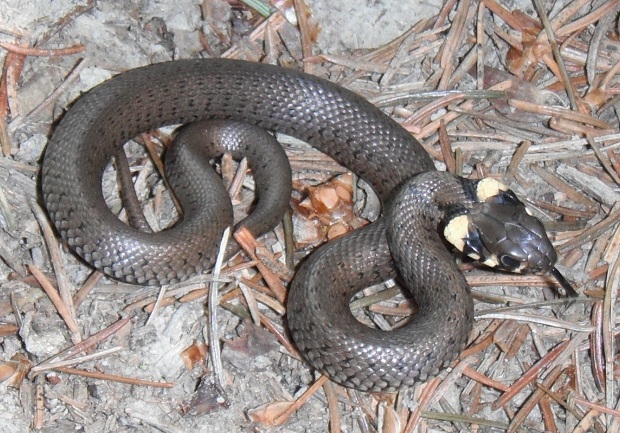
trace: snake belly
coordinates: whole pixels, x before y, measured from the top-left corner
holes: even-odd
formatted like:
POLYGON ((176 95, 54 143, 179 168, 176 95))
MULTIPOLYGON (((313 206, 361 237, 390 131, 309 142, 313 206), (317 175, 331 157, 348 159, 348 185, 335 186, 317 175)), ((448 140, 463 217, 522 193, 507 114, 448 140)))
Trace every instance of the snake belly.
MULTIPOLYGON (((362 97, 328 81, 304 73, 268 65, 233 60, 213 59, 167 62, 131 70, 106 81, 81 97, 64 116, 49 142, 43 159, 41 181, 43 198, 50 217, 63 239, 81 258, 109 276, 132 283, 165 284, 181 281, 208 269, 214 261, 224 224, 220 213, 207 211, 199 217, 214 221, 214 228, 207 234, 197 232, 187 215, 173 228, 159 233, 144 233, 121 222, 106 206, 101 188, 102 173, 117 149, 136 135, 162 126, 214 119, 242 121, 272 131, 284 133, 306 141, 367 181, 383 202, 404 202, 403 208, 421 211, 422 203, 396 193, 398 186, 420 173, 427 172, 432 181, 416 186, 423 194, 439 184, 433 162, 423 148, 408 132, 362 97)), ((425 227, 411 226, 414 232, 395 234, 394 226, 399 224, 398 216, 390 221, 384 218, 319 250, 305 263, 294 282, 288 306, 288 318, 293 337, 309 362, 339 383, 367 391, 390 391, 433 375, 455 358, 465 343, 472 324, 472 303, 466 283, 438 236, 429 236, 425 227), (369 329, 353 319, 347 305, 354 289, 398 275, 407 275, 415 286, 414 293, 421 293, 422 318, 390 333, 369 329), (352 337, 372 333, 373 343, 367 346, 352 337), (317 323, 330 323, 326 335, 319 335, 317 323), (392 258, 389 250, 404 250, 392 258), (440 324, 449 316, 449 325, 440 324), (408 245, 418 245, 407 253, 408 245), (388 238, 399 244, 388 245, 388 238)))

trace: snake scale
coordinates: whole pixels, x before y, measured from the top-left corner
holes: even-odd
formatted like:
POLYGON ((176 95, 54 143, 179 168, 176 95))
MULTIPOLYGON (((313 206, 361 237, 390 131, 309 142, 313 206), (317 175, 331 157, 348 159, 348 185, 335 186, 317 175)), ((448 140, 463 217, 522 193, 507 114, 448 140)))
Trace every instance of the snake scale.
MULTIPOLYGON (((480 200, 479 184, 434 170, 434 164, 419 142, 388 116, 360 96, 326 80, 284 68, 235 60, 214 59, 165 62, 122 73, 87 92, 74 103, 57 127, 44 154, 41 181, 43 199, 51 219, 64 240, 85 261, 110 276, 134 284, 165 284, 181 281, 210 269, 223 231, 231 223, 222 194, 209 199, 191 199, 183 204, 183 219, 171 229, 157 233, 144 233, 121 222, 107 207, 101 189, 102 173, 119 147, 138 134, 166 125, 183 124, 208 119, 241 121, 271 131, 286 133, 307 142, 369 182, 384 205, 383 216, 369 225, 324 245, 304 262, 293 281, 287 307, 288 324, 292 337, 308 362, 338 383, 366 391, 391 391, 435 375, 457 357, 467 341, 473 322, 473 304, 467 283, 440 235, 444 228, 451 242, 468 255, 504 269, 548 271, 555 263, 555 253, 539 222, 525 213, 523 206, 501 188, 495 187, 480 200), (390 332, 367 328, 353 317, 347 304, 358 290, 396 276, 412 292, 420 312, 405 325, 390 332), (510 219, 507 228, 498 227, 488 213, 506 206, 511 210, 498 212, 510 219), (481 215, 492 239, 474 227, 470 215, 481 215), (464 228, 446 230, 452 216, 466 216, 464 228), (508 253, 493 253, 484 242, 499 245, 508 253), (515 246, 525 238, 526 247, 515 246)), ((201 156, 193 154, 182 164, 195 164, 201 156)), ((278 182, 279 172, 273 172, 271 181, 278 182)))

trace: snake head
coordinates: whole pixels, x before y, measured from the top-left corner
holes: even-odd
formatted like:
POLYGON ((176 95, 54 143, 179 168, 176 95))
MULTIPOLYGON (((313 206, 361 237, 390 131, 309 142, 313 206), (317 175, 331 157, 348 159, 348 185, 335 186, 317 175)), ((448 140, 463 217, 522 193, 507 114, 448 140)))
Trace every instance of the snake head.
POLYGON ((474 203, 468 208, 466 213, 449 218, 444 227, 444 237, 464 254, 491 267, 506 271, 522 273, 546 273, 553 270, 557 255, 553 246, 548 238, 541 222, 530 214, 524 205, 511 190, 504 185, 490 178, 475 182, 474 194, 474 203))

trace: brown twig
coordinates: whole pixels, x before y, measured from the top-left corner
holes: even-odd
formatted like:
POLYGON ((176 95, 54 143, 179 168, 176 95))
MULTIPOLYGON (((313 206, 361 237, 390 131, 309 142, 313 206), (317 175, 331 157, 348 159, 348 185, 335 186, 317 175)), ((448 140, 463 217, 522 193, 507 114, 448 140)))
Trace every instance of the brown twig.
POLYGON ((74 314, 72 314, 68 308, 66 303, 62 300, 57 291, 41 271, 33 265, 26 265, 29 271, 37 280, 54 305, 58 312, 65 322, 71 333, 71 335, 77 337, 75 340, 80 341, 79 337, 80 333, 79 328, 74 318, 74 314))
POLYGON ((245 251, 253 260, 257 260, 257 268, 265 281, 280 302, 285 302, 287 291, 279 277, 267 266, 262 263, 256 256, 256 251, 260 246, 252 234, 245 227, 241 227, 234 235, 235 238, 245 251))
POLYGON ((32 372, 34 373, 45 370, 45 366, 58 361, 69 359, 82 352, 86 351, 95 345, 113 335, 125 326, 130 322, 130 318, 125 318, 118 321, 67 349, 53 356, 44 362, 32 368, 32 372))
MULTIPOLYGON (((523 424, 526 418, 545 395, 544 391, 538 389, 532 393, 525 403, 514 416, 511 421, 507 433, 515 433, 523 424)), ((560 366, 555 366, 546 376, 543 381, 543 385, 549 389, 561 374, 564 369, 560 366)))
POLYGON ((284 411, 274 419, 274 425, 281 425, 310 398, 312 397, 312 395, 326 383, 328 379, 327 376, 322 375, 297 399, 284 411))
POLYGON ((172 388, 175 384, 168 382, 158 382, 128 377, 97 372, 92 372, 73 368, 63 367, 58 367, 53 370, 63 373, 81 376, 96 379, 121 383, 130 385, 151 387, 164 388, 172 388))
POLYGON ((493 410, 496 410, 502 407, 509 401, 513 399, 515 395, 532 382, 540 373, 544 369, 564 351, 569 345, 569 341, 565 341, 550 351, 543 357, 519 379, 512 384, 492 406, 493 410))
POLYGON ((80 53, 85 51, 86 47, 82 44, 71 47, 56 49, 43 49, 31 47, 27 47, 7 42, 0 42, 0 46, 8 51, 25 56, 33 56, 56 57, 80 53))

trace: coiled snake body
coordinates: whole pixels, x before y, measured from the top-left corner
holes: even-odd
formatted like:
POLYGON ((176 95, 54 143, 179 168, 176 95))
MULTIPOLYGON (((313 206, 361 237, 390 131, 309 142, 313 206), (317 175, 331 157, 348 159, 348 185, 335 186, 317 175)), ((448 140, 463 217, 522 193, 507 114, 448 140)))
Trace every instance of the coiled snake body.
MULTIPOLYGON (((476 184, 436 171, 432 161, 419 143, 398 124, 361 97, 330 82, 306 74, 262 64, 219 59, 215 60, 185 60, 158 64, 123 73, 89 91, 74 104, 57 127, 46 150, 42 167, 42 193, 47 210, 59 233, 81 258, 106 274, 131 283, 164 284, 184 280, 211 267, 223 229, 231 224, 228 214, 216 210, 224 198, 209 199, 217 208, 199 205, 195 213, 193 199, 184 204, 184 217, 174 228, 158 233, 144 233, 122 223, 108 208, 101 192, 101 177, 115 150, 137 134, 166 125, 187 123, 205 119, 228 119, 246 122, 268 130, 290 134, 313 145, 366 180, 384 203, 384 216, 368 226, 327 244, 308 259, 295 277, 288 303, 288 322, 292 336, 308 361, 338 383, 368 391, 390 391, 436 374, 456 357, 466 343, 473 321, 473 306, 468 287, 439 235, 454 215, 468 216, 475 206, 484 206, 483 214, 498 203, 476 204, 476 184), (400 278, 415 296, 421 312, 407 324, 389 333, 368 328, 353 319, 347 304, 357 289, 394 277, 400 278)), ((551 268, 556 257, 539 223, 528 221, 518 202, 509 204, 517 209, 518 218, 524 218, 530 247, 505 254, 488 253, 477 232, 473 242, 466 234, 472 231, 472 219, 467 219, 464 236, 449 240, 470 255, 512 269, 529 266, 545 272, 551 268)), ((500 231, 493 241, 514 249, 510 230, 500 231)), ((495 193, 504 200, 503 192, 496 188, 495 193)))

